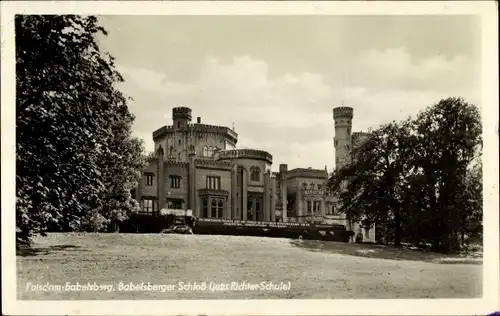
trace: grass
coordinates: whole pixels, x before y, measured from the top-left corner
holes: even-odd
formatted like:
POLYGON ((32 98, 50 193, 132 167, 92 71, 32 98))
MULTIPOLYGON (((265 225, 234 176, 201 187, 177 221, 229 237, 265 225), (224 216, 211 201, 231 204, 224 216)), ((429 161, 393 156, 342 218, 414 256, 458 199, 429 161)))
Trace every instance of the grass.
POLYGON ((17 258, 18 280, 18 299, 82 300, 109 299, 278 299, 290 298, 294 299, 401 298, 464 298, 481 297, 482 264, 480 259, 450 258, 440 254, 374 245, 351 244, 332 242, 255 237, 191 235, 135 234, 51 234, 44 238, 38 238, 33 248, 19 252, 17 258), (291 289, 278 291, 238 291, 221 288, 217 290, 179 291, 178 282, 203 282, 227 283, 244 281, 254 283, 269 281, 278 284, 291 282, 291 289), (114 291, 36 291, 27 289, 27 284, 42 284, 63 285, 67 283, 93 284, 114 286, 114 291), (164 291, 118 291, 119 282, 139 284, 144 283, 177 285, 176 290, 164 291))

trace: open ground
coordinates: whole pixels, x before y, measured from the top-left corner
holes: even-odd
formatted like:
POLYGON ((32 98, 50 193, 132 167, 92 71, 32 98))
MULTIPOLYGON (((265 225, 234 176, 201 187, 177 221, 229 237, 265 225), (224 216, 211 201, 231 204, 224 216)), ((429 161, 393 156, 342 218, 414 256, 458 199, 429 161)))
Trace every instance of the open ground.
POLYGON ((36 239, 34 247, 20 251, 17 257, 18 299, 80 300, 137 299, 312 299, 384 298, 476 298, 482 296, 482 259, 454 257, 428 252, 394 248, 387 246, 318 241, 235 236, 139 234, 50 234, 36 239), (234 290, 221 288, 215 291, 210 290, 209 284, 227 284, 244 282, 251 283, 271 282, 276 285, 291 284, 291 289, 271 290, 234 290), (120 281, 124 285, 142 283, 176 285, 176 289, 164 291, 133 291, 119 290, 120 281), (64 291, 67 282, 72 286, 92 284, 113 286, 113 290, 87 291, 64 291), (201 284, 206 281, 207 289, 179 291, 179 282, 201 284), (36 290, 35 285, 62 285, 61 290, 36 290))

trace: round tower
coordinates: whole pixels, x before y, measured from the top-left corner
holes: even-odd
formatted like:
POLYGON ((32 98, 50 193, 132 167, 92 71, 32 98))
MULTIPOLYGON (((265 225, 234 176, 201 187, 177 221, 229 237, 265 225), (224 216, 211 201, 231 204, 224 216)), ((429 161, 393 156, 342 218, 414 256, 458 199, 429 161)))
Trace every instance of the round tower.
POLYGON ((335 147, 335 165, 336 169, 341 167, 350 162, 350 153, 352 145, 351 142, 351 134, 353 114, 353 108, 349 107, 337 107, 333 109, 333 116, 335 125, 334 149, 335 147))
POLYGON ((182 129, 186 127, 191 121, 192 116, 191 114, 192 112, 190 108, 184 107, 177 107, 173 108, 172 113, 173 125, 175 129, 182 129))

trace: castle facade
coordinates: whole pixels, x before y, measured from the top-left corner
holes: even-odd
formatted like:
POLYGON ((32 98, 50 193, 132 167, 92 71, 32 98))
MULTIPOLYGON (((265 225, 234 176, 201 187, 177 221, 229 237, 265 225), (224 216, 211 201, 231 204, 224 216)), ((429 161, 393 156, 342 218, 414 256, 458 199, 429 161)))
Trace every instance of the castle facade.
MULTIPOLYGON (((374 241, 374 231, 361 232, 359 226, 346 220, 345 215, 336 213, 337 200, 326 188, 329 176, 326 166, 324 170, 308 168, 300 168, 289 170, 287 164, 281 164, 278 172, 271 172, 273 158, 271 154, 260 149, 237 149, 238 134, 232 129, 222 126, 202 124, 200 116, 193 124, 191 108, 177 107, 172 109, 172 125, 166 125, 153 132, 156 156, 151 158, 135 191, 135 197, 141 206, 141 213, 145 215, 158 215, 164 210, 190 210, 196 218, 212 218, 253 221, 308 222, 308 223, 339 224, 362 235, 365 241, 374 241)), ((334 144, 336 153, 336 167, 349 162, 353 142, 359 141, 363 135, 355 132, 351 137, 353 109, 346 107, 334 108, 335 132, 334 144)))

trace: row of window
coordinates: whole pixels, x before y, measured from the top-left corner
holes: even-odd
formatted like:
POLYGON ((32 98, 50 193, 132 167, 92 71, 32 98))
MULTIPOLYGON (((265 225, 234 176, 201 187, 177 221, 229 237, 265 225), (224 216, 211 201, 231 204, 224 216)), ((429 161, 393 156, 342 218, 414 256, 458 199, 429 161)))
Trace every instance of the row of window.
MULTIPOLYGON (((221 178, 216 176, 207 176, 206 179, 206 187, 207 189, 216 190, 220 190, 221 188, 221 178)), ((180 176, 171 175, 169 178, 170 178, 170 187, 178 189, 181 188, 181 183, 182 177, 180 176)), ((154 174, 150 173, 144 175, 146 175, 146 185, 148 186, 152 186, 154 182, 154 174)))
MULTIPOLYGON (((173 188, 180 188, 181 184, 181 181, 182 177, 178 176, 172 175, 168 178, 170 178, 170 187, 173 188)), ((153 186, 154 180, 154 174, 152 173, 147 173, 145 174, 146 178, 146 186, 153 186)))
POLYGON ((204 146, 203 151, 203 156, 206 157, 212 157, 215 152, 219 149, 216 145, 215 147, 209 146, 204 146))
MULTIPOLYGON (((261 171, 259 167, 253 166, 250 169, 250 181, 255 182, 259 182, 260 180, 261 171)), ((237 185, 239 186, 242 181, 240 172, 238 172, 237 175, 237 185)))

